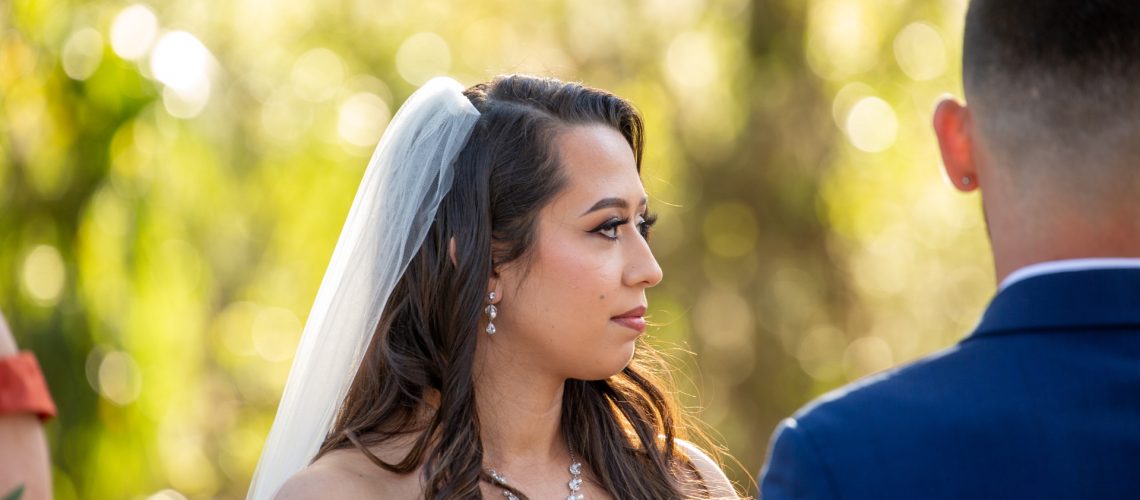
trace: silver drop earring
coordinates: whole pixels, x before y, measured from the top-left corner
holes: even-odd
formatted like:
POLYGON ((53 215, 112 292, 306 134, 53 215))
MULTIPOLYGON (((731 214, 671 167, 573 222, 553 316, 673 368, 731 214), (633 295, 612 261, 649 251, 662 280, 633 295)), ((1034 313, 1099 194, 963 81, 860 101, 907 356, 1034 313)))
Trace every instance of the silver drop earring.
POLYGON ((496 333, 496 328, 493 322, 497 315, 497 309, 494 303, 496 296, 495 292, 491 291, 488 295, 488 302, 489 302, 484 311, 488 318, 488 323, 485 330, 488 335, 492 335, 496 333))
POLYGON ((961 182, 964 186, 969 186, 972 184, 973 180, 971 176, 966 176, 962 177, 961 182))

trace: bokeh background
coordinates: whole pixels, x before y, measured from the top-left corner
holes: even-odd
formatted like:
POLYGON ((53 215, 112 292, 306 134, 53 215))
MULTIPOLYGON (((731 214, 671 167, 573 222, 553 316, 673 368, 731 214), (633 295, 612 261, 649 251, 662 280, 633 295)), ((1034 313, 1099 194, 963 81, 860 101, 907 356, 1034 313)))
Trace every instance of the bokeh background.
POLYGON ((57 498, 243 498, 286 377, 295 345, 371 149, 394 111, 416 86, 435 74, 449 74, 468 84, 513 71, 550 75, 612 90, 638 105, 649 126, 644 181, 662 218, 652 243, 667 279, 650 293, 653 341, 674 353, 685 405, 706 421, 724 447, 729 475, 750 495, 774 425, 811 398, 852 380, 948 346, 966 334, 995 288, 978 199, 956 193, 944 180, 928 118, 939 96, 960 93, 959 50, 966 0, 555 0, 458 2, 438 0, 192 0, 169 2, 6 0, 0 3, 0 304, 22 345, 38 354, 62 414, 49 425, 57 498))

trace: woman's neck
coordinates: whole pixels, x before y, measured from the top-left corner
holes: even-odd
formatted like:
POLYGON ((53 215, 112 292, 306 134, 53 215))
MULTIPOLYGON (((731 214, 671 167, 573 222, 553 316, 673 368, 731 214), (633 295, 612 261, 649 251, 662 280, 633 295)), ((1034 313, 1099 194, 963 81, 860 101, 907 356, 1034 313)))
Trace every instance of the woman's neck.
POLYGON ((506 470, 525 468, 553 461, 562 462, 567 459, 568 449, 561 428, 562 402, 565 381, 541 376, 521 366, 502 363, 491 369, 477 370, 475 381, 477 409, 479 416, 484 453, 484 466, 506 470))

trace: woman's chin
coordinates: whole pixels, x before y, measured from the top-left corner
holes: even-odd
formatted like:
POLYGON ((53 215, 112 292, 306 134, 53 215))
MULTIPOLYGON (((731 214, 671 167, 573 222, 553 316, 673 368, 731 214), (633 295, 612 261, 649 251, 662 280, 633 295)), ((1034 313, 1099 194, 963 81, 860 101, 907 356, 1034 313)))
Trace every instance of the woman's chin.
POLYGON ((604 353, 599 354, 598 359, 601 361, 587 368, 590 370, 579 373, 572 378, 589 381, 604 380, 620 373, 632 362, 635 350, 635 342, 631 341, 617 349, 614 349, 604 353))

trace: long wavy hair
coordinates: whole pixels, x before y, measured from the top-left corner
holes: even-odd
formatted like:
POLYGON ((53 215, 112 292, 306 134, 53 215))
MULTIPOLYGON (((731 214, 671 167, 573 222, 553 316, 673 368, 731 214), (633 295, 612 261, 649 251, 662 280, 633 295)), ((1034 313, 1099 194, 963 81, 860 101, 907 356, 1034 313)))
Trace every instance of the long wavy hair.
MULTIPOLYGON (((620 132, 632 148, 639 173, 644 143, 642 118, 630 103, 608 92, 554 79, 512 75, 470 87, 463 93, 482 114, 456 161, 454 186, 442 202, 428 236, 390 296, 374 336, 332 428, 317 456, 355 445, 379 467, 402 475, 422 469, 426 499, 480 498, 479 482, 491 480, 485 473, 473 375, 477 337, 483 325, 482 313, 487 282, 501 265, 521 259, 524 265, 535 238, 536 216, 567 184, 555 148, 556 136, 571 125, 602 124, 620 132), (402 460, 390 464, 373 455, 366 447, 413 435, 413 447, 402 460), (453 240, 456 247, 453 263, 448 247, 453 240)), ((623 371, 602 381, 568 380, 564 390, 561 420, 567 442, 596 473, 602 486, 618 498, 681 498, 690 462, 674 444, 684 418, 670 398, 671 389, 661 357, 643 345, 623 371)))

